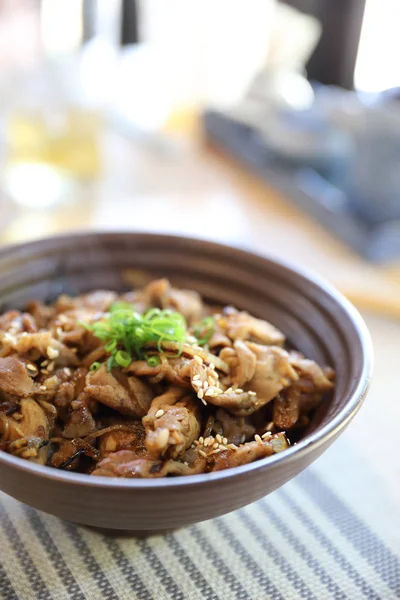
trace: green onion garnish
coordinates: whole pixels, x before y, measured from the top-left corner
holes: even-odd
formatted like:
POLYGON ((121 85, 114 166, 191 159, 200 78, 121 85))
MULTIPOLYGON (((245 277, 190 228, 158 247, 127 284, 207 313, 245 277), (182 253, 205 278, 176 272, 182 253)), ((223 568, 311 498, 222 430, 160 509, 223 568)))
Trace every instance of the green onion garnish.
POLYGON ((161 362, 160 358, 157 356, 152 356, 147 358, 147 362, 148 366, 153 367, 157 367, 161 362))
POLYGON ((90 371, 95 371, 99 369, 101 365, 100 362, 93 362, 91 366, 90 367, 90 371))
POLYGON ((179 344, 180 348, 176 356, 182 354, 181 346, 186 341, 187 331, 187 325, 184 317, 180 313, 156 308, 152 308, 142 315, 136 312, 133 306, 126 303, 119 302, 112 305, 106 319, 84 326, 105 343, 105 351, 110 354, 107 364, 107 370, 118 367, 127 367, 134 358, 145 358, 145 347, 152 343, 156 344, 159 352, 163 353, 162 342, 174 342, 179 344))
POLYGON ((209 316, 204 318, 198 326, 194 328, 194 334, 197 339, 197 345, 202 346, 208 344, 209 341, 213 334, 215 329, 215 325, 213 317, 209 316))

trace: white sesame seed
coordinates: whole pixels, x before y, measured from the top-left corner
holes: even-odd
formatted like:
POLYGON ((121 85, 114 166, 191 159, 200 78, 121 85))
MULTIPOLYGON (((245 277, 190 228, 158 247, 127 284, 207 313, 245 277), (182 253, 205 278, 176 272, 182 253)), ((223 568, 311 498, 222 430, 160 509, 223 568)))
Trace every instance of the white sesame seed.
POLYGON ((237 446, 235 444, 231 443, 226 446, 230 449, 235 450, 237 449, 237 446))
POLYGON ((215 449, 219 447, 219 443, 217 442, 215 442, 212 447, 215 449))
POLYGON ((44 367, 46 367, 48 365, 49 361, 50 360, 45 360, 41 362, 41 366, 44 367))
POLYGON ((198 441, 200 444, 204 444, 204 438, 201 436, 198 441))
POLYGON ((214 389, 215 388, 210 387, 206 390, 205 395, 205 396, 210 397, 215 397, 217 395, 214 389))
POLYGON ((163 416, 164 414, 164 410, 162 409, 160 409, 156 412, 155 417, 155 418, 159 418, 163 416))
POLYGON ((224 393, 223 390, 222 390, 219 388, 215 387, 214 389, 215 395, 219 395, 224 393))
POLYGON ((253 396, 253 397, 257 395, 256 392, 252 391, 249 391, 248 394, 249 396, 253 396))
POLYGON ((54 361, 52 361, 48 364, 47 369, 49 372, 53 371, 55 366, 54 361))
POLYGON ((215 438, 218 443, 221 443, 222 441, 222 436, 219 434, 217 434, 215 438))
POLYGON ((229 387, 226 391, 225 393, 232 393, 233 390, 232 387, 229 387))
POLYGON ((199 453, 202 457, 207 458, 207 455, 204 451, 200 450, 199 449, 199 453))
POLYGON ((49 374, 48 370, 46 369, 41 369, 41 373, 46 375, 49 374))
POLYGON ((228 444, 228 439, 225 437, 223 437, 222 442, 225 446, 226 445, 228 444))
POLYGON ((57 327, 56 330, 57 336, 60 337, 63 335, 63 331, 61 327, 57 327))
POLYGON ((200 376, 201 375, 197 374, 193 376, 192 381, 195 381, 200 380, 200 376))
POLYGON ((215 379, 210 376, 208 376, 207 381, 208 379, 208 383, 210 386, 214 386, 217 382, 215 379))
POLYGON ((67 376, 70 376, 71 375, 71 371, 67 366, 66 368, 65 366, 64 371, 67 376))
POLYGON ((41 391, 46 391, 47 389, 45 385, 40 385, 39 388, 41 391))
POLYGON ((256 434, 254 437, 255 441, 260 444, 261 442, 262 444, 262 440, 260 436, 260 435, 256 434))
POLYGON ((263 440, 272 436, 272 433, 269 431, 266 432, 261 436, 263 440))
POLYGON ((59 351, 56 349, 50 346, 48 346, 47 349, 47 354, 50 359, 54 359, 58 357, 59 355, 59 351))
POLYGON ((193 355, 195 356, 193 357, 195 361, 199 364, 203 364, 203 361, 201 357, 197 355, 193 355))
POLYGON ((200 389, 197 393, 198 398, 201 399, 203 398, 204 393, 202 389, 200 389))
POLYGON ((189 467, 189 465, 187 461, 184 461, 183 464, 188 467, 189 467))
POLYGON ((36 365, 31 364, 27 364, 27 370, 28 370, 32 372, 37 372, 37 368, 36 365))
POLYGON ((192 384, 193 387, 200 388, 202 386, 202 382, 200 381, 193 381, 192 384))
POLYGON ((205 401, 204 398, 201 398, 201 401, 206 407, 207 405, 206 399, 205 401))
POLYGON ((207 381, 204 381, 203 384, 203 389, 206 390, 207 390, 209 385, 207 381))
POLYGON ((212 370, 216 369, 215 368, 214 362, 213 364, 212 361, 209 365, 209 368, 212 370))
POLYGON ((238 387, 235 391, 236 395, 237 393, 238 395, 243 393, 243 389, 239 388, 238 387))

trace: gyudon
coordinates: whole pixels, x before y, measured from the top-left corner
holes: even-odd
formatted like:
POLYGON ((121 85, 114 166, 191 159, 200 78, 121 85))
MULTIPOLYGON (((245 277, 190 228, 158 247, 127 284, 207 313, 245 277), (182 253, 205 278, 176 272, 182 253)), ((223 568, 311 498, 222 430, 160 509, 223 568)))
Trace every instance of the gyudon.
POLYGON ((334 372, 329 368, 320 366, 296 351, 285 349, 285 336, 271 324, 228 306, 217 313, 205 304, 196 292, 174 289, 166 279, 150 282, 144 289, 120 295, 110 291, 97 291, 74 298, 61 295, 51 307, 35 301, 28 304, 25 312, 11 310, 0 316, 0 449, 25 459, 56 468, 104 476, 148 478, 206 473, 245 464, 283 451, 302 436, 323 396, 333 388, 334 372))

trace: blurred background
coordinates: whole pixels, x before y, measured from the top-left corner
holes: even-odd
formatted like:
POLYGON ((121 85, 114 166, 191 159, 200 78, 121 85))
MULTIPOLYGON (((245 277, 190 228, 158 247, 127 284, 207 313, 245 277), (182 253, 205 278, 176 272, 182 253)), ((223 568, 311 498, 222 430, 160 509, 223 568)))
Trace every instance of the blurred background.
POLYGON ((0 233, 3 244, 78 229, 128 229, 172 232, 212 239, 301 262, 332 280, 359 306, 399 317, 400 311, 400 69, 398 65, 400 4, 394 0, 144 0, 0 0, 0 233))

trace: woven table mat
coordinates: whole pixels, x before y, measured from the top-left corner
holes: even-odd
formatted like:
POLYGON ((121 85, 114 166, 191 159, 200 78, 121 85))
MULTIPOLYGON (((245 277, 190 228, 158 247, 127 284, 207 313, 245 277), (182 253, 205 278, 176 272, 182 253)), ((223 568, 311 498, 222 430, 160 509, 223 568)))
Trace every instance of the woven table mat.
POLYGON ((223 517, 179 530, 172 534, 141 539, 109 537, 38 512, 0 493, 0 598, 7 600, 60 600, 64 599, 117 600, 331 600, 392 600, 400 598, 400 467, 398 433, 400 421, 398 350, 400 327, 395 323, 369 320, 377 353, 375 382, 367 402, 347 431, 313 466, 263 500, 223 517))

